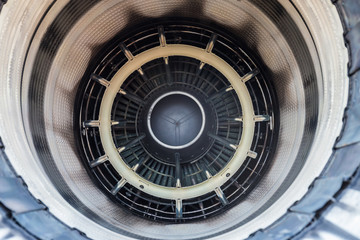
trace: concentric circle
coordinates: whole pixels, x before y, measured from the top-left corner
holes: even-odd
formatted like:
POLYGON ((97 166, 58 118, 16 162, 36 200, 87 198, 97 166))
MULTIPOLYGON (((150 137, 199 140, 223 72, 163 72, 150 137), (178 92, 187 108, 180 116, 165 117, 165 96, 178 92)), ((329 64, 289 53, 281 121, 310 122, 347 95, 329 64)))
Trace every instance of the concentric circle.
POLYGON ((204 130, 206 119, 204 109, 198 100, 193 96, 185 92, 176 91, 166 93, 161 96, 152 104, 148 113, 147 124, 150 133, 157 143, 167 148, 174 149, 180 149, 185 148, 191 145, 199 139, 204 130))
POLYGON ((123 65, 110 82, 104 93, 100 107, 99 118, 99 131, 102 144, 106 155, 111 163, 119 174, 123 178, 133 186, 151 195, 165 199, 189 199, 201 196, 213 191, 221 186, 228 180, 228 176, 232 176, 238 171, 250 152, 254 134, 255 126, 255 116, 250 95, 241 76, 228 64, 223 60, 214 54, 207 52, 202 49, 191 46, 177 44, 179 45, 167 45, 164 47, 156 47, 134 56, 132 60, 123 65), (211 178, 211 181, 206 181, 201 184, 191 186, 184 188, 177 187, 168 189, 141 178, 124 162, 119 153, 127 148, 123 146, 115 146, 111 132, 111 114, 112 104, 124 81, 135 71, 142 67, 146 63, 159 58, 169 57, 171 56, 184 56, 197 59, 204 63, 208 64, 218 70, 230 81, 232 88, 236 91, 242 107, 242 116, 237 116, 242 118, 243 125, 241 138, 239 143, 231 144, 231 147, 237 149, 232 159, 221 171, 211 178))
MULTIPOLYGON (((116 46, 120 51, 114 49, 106 56, 111 59, 119 58, 116 71, 111 71, 110 78, 95 70, 90 77, 92 88, 88 94, 97 102, 95 108, 90 108, 88 104, 83 105, 89 118, 82 120, 83 129, 87 132, 95 130, 95 137, 86 137, 88 141, 102 147, 88 162, 90 169, 107 189, 111 196, 121 203, 127 205, 141 198, 141 205, 156 202, 155 218, 160 221, 184 222, 209 216, 234 206, 254 185, 270 155, 265 149, 275 144, 275 116, 271 106, 273 100, 258 66, 245 54, 234 46, 231 50, 232 42, 215 32, 211 32, 199 42, 190 41, 179 44, 166 37, 169 33, 184 26, 166 26, 160 25, 150 30, 147 36, 142 33, 137 46, 141 51, 133 51, 131 46, 119 42, 116 46), (158 33, 157 45, 153 44, 152 30, 158 33), (172 205, 176 206, 173 211, 167 208, 172 205), (175 139, 183 134, 183 140, 175 139)), ((143 214, 143 210, 132 206, 131 210, 146 217, 154 215, 143 214)), ((197 36, 199 28, 194 27, 192 35, 197 36)), ((187 31, 177 30, 186 39, 187 31)), ((90 144, 85 151, 94 152, 90 144)))
MULTIPOLYGON (((347 91, 346 70, 347 54, 343 47, 341 26, 336 10, 329 1, 183 1, 128 1, 86 1, 29 1, 23 4, 15 0, 1 11, 3 33, 1 59, 3 63, 1 97, 3 104, 0 130, 7 155, 35 198, 41 200, 56 217, 64 223, 85 233, 89 238, 103 239, 104 234, 110 239, 128 238, 175 239, 244 238, 258 229, 264 229, 284 214, 291 205, 305 194, 314 178, 318 176, 332 152, 333 143, 339 134, 347 91), (162 199, 141 190, 147 185, 135 187, 124 181, 105 154, 99 131, 99 112, 104 93, 116 73, 135 56, 153 48, 172 44, 188 45, 211 52, 227 62, 241 77, 258 72, 255 77, 245 82, 250 95, 256 120, 251 150, 238 172, 219 188, 195 199, 162 199)), ((236 145, 240 142, 244 126, 242 121, 242 107, 235 90, 226 91, 231 84, 217 69, 194 58, 180 55, 153 59, 127 77, 111 105, 111 138, 117 148, 126 147, 119 155, 125 163, 139 178, 165 188, 176 188, 181 182, 181 188, 191 187, 209 181, 225 167, 233 157, 236 145), (190 147, 173 151, 158 144, 148 132, 145 117, 152 102, 168 91, 183 91, 195 96, 202 105, 207 116, 203 135, 190 147)))

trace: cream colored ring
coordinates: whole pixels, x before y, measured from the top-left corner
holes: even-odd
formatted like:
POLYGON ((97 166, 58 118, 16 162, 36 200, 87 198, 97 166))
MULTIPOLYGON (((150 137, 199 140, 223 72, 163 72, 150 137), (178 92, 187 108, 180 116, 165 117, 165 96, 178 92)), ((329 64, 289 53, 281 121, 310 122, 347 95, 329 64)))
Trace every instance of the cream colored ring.
POLYGON ((242 81, 238 73, 227 63, 222 59, 214 54, 203 49, 192 46, 179 44, 170 44, 163 47, 156 47, 136 55, 132 60, 127 62, 115 75, 111 80, 109 85, 104 93, 100 108, 99 120, 100 122, 99 131, 104 150, 110 162, 119 174, 130 184, 144 192, 154 196, 166 199, 188 199, 201 196, 212 191, 221 186, 238 170, 245 160, 250 149, 253 138, 255 124, 253 119, 254 117, 253 105, 246 85, 242 81), (133 72, 137 70, 146 63, 152 60, 171 56, 184 56, 193 58, 210 65, 215 68, 227 78, 239 98, 243 114, 243 129, 240 142, 232 159, 219 173, 211 177, 211 179, 193 186, 176 188, 177 187, 166 187, 155 184, 142 178, 129 167, 122 159, 113 141, 111 130, 111 119, 110 119, 113 102, 119 90, 123 83, 133 72))

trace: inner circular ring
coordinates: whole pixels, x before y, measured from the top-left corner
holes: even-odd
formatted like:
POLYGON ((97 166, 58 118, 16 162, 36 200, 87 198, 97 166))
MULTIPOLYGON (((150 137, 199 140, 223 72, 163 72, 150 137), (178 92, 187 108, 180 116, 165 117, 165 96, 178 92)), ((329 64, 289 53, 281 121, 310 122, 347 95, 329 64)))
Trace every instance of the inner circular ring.
MULTIPOLYGON (((195 97, 188 93, 181 91, 172 91, 162 95, 154 101, 149 110, 147 117, 147 124, 150 134, 154 139, 156 142, 163 146, 167 148, 174 149, 182 149, 187 147, 191 145, 197 141, 199 139, 203 132, 205 125, 206 118, 205 117, 205 113, 203 108, 201 104, 195 97), (184 144, 180 145, 172 145, 165 143, 159 139, 153 130, 152 121, 154 118, 152 117, 155 107, 157 107, 159 102, 165 98, 172 95, 183 95, 193 100, 199 108, 201 113, 201 126, 199 130, 197 135, 190 141, 184 144)), ((181 129, 181 122, 180 120, 185 118, 190 117, 193 112, 193 110, 191 110, 191 112, 179 119, 169 119, 174 121, 173 124, 174 124, 175 136, 180 138, 181 129), (177 131, 178 133, 179 131, 178 136, 177 135, 177 131)))
POLYGON ((253 104, 247 87, 241 76, 225 61, 218 56, 212 53, 200 48, 188 45, 178 44, 168 44, 163 47, 159 46, 146 51, 134 56, 132 60, 124 64, 111 80, 105 91, 100 105, 99 120, 100 122, 99 131, 104 150, 110 162, 122 178, 133 186, 148 194, 165 199, 188 199, 198 197, 213 191, 223 185, 231 176, 237 172, 247 157, 253 140, 255 125, 253 104), (152 60, 171 56, 187 56, 199 60, 204 63, 212 66, 222 73, 226 79, 230 82, 232 88, 236 93, 239 99, 242 110, 242 117, 243 129, 240 141, 237 146, 230 146, 237 150, 232 158, 222 170, 208 180, 196 185, 178 188, 174 187, 163 187, 144 179, 135 172, 125 163, 120 155, 117 147, 114 143, 111 130, 111 113, 114 100, 124 82, 133 72, 138 70, 143 65, 152 60))

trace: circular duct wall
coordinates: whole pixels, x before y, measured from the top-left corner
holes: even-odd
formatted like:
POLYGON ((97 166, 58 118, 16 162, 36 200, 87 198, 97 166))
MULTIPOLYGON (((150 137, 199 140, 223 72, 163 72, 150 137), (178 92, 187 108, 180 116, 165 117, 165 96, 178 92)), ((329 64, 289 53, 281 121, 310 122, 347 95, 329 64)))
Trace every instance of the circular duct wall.
POLYGON ((308 187, 323 168, 332 152, 332 146, 340 131, 347 94, 347 83, 338 79, 345 79, 346 53, 342 47, 341 28, 336 11, 325 0, 317 3, 278 1, 63 1, 39 6, 25 29, 30 36, 23 52, 16 52, 24 62, 23 71, 14 73, 11 89, 4 96, 9 100, 18 98, 1 110, 4 114, 16 105, 13 121, 5 120, 0 134, 14 146, 8 153, 16 170, 21 174, 36 198, 41 199, 54 215, 70 226, 78 229, 93 239, 116 239, 121 238, 187 239, 236 236, 244 238, 253 232, 269 225, 285 213, 288 208, 305 194, 308 187), (15 125, 20 130, 15 136, 8 129, 15 125))

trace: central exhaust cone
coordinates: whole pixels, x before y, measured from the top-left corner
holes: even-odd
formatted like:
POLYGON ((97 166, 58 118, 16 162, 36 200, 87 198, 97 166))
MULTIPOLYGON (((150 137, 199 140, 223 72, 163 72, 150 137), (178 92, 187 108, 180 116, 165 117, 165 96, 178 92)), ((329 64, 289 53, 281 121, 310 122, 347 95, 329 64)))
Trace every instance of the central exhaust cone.
POLYGON ((180 149, 188 147, 198 140, 203 132, 205 125, 205 114, 203 108, 198 100, 189 94, 180 91, 178 92, 169 92, 159 97, 152 105, 148 114, 147 123, 148 123, 148 127, 152 137, 161 145, 167 148, 174 149, 180 149))

